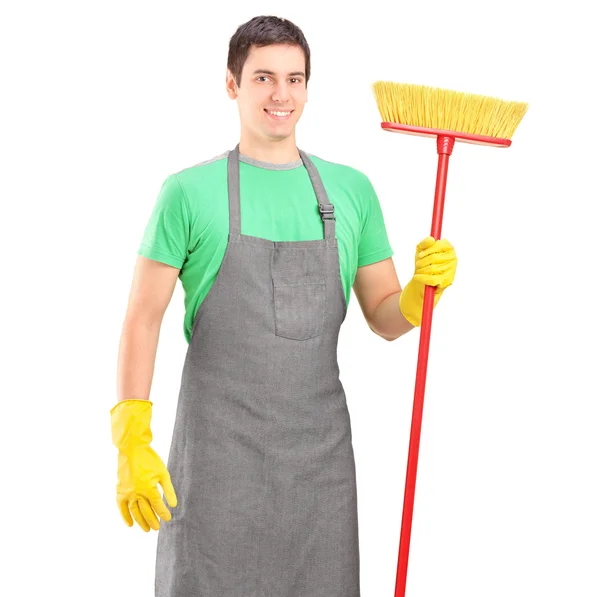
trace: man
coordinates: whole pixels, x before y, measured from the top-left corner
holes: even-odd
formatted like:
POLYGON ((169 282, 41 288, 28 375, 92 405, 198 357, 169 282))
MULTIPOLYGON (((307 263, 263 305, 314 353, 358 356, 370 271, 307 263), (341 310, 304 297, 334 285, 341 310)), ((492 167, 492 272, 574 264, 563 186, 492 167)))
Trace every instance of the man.
POLYGON ((157 597, 359 597, 359 563, 355 469, 349 416, 337 362, 337 339, 352 287, 370 328, 385 340, 394 340, 420 323, 425 283, 436 287, 435 304, 454 277, 457 257, 450 243, 426 238, 417 247, 415 276, 402 291, 396 275, 379 202, 369 179, 357 170, 307 154, 296 147, 295 129, 307 100, 307 83, 310 76, 310 50, 300 29, 285 19, 261 16, 240 26, 230 41, 226 89, 239 108, 242 135, 236 148, 166 178, 141 243, 119 351, 118 402, 111 411, 113 442, 119 448, 117 500, 126 524, 159 530, 155 584, 157 597), (184 287, 186 309, 184 332, 188 344, 168 465, 152 450, 150 388, 161 321, 179 276, 184 287), (157 488, 161 484, 168 509, 157 488))

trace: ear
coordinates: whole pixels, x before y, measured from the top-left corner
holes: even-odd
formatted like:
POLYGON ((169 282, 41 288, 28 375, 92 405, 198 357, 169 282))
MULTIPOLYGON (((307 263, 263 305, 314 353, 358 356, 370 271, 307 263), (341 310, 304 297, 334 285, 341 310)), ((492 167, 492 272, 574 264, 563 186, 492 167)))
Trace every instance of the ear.
POLYGON ((230 99, 236 99, 238 95, 238 88, 235 82, 235 80, 230 70, 227 68, 226 75, 226 91, 230 99))

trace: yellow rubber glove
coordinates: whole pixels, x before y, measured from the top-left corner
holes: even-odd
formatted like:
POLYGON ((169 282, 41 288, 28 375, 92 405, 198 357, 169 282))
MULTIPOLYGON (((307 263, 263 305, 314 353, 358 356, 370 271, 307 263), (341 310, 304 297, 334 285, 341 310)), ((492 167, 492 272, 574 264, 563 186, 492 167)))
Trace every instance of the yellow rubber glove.
POLYGON ((453 283, 457 265, 457 258, 453 246, 445 239, 435 240, 431 235, 421 241, 416 247, 415 262, 415 272, 413 277, 401 292, 399 302, 399 308, 406 319, 414 326, 419 326, 421 322, 424 299, 425 287, 427 285, 436 287, 434 294, 434 307, 436 306, 444 290, 453 283))
POLYGON ((160 524, 156 514, 165 521, 171 520, 171 514, 159 492, 157 484, 161 484, 167 502, 173 509, 178 503, 168 470, 162 460, 150 446, 152 435, 150 428, 152 402, 144 399, 131 399, 118 402, 110 411, 111 417, 112 441, 119 451, 118 456, 117 504, 125 522, 130 528, 133 524, 132 516, 145 532, 149 532, 150 528, 158 531, 160 524))

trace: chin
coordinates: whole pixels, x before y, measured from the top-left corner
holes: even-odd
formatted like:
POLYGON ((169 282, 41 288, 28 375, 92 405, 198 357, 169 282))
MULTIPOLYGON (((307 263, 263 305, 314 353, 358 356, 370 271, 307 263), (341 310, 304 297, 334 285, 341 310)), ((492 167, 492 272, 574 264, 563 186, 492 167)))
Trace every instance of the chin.
POLYGON ((294 132, 294 128, 289 131, 290 132, 274 133, 271 131, 266 131, 264 132, 265 136, 272 140, 281 140, 286 139, 292 136, 294 132))

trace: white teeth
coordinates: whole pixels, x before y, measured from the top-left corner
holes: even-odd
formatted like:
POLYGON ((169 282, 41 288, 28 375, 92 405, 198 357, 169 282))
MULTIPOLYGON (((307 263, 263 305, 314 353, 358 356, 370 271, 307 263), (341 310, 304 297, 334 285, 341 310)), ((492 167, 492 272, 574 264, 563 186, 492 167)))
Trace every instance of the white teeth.
POLYGON ((269 111, 267 110, 269 114, 275 115, 278 116, 286 116, 290 114, 292 112, 282 112, 276 111, 278 112, 273 111, 269 111))

